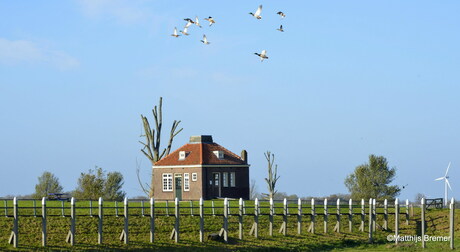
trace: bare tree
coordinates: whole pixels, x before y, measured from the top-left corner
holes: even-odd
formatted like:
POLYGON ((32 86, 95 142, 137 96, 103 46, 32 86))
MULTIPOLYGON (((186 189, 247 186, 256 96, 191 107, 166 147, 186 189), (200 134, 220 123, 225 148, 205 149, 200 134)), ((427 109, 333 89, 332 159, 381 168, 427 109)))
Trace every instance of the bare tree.
MULTIPOLYGON (((167 147, 160 152, 161 137, 162 123, 162 97, 160 97, 159 103, 158 107, 156 106, 152 109, 153 117, 155 124, 154 128, 151 127, 147 117, 140 115, 143 123, 144 133, 141 137, 145 137, 145 142, 139 141, 143 146, 141 151, 150 161, 152 165, 159 160, 170 153, 171 148, 174 137, 184 129, 182 128, 178 130, 177 129, 181 121, 174 120, 171 129, 168 143, 167 147)), ((149 197, 153 197, 154 192, 153 188, 154 180, 153 174, 152 172, 151 180, 151 184, 147 185, 149 194, 149 197)), ((140 181, 139 172, 139 168, 137 168, 137 174, 141 187, 144 192, 147 192, 147 190, 140 181)))
POLYGON ((266 181, 268 186, 269 194, 264 194, 270 198, 274 198, 275 195, 277 191, 275 189, 276 183, 280 177, 277 174, 277 166, 278 165, 274 164, 275 156, 270 151, 266 151, 268 152, 264 153, 268 163, 268 178, 265 178, 266 181), (274 165, 274 169, 273 170, 273 165, 274 165))

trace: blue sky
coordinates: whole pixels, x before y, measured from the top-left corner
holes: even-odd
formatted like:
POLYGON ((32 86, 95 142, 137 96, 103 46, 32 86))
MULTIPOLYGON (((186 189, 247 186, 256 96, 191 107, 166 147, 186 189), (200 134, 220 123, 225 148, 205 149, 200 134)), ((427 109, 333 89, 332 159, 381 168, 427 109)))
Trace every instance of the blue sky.
POLYGON ((136 161, 140 163, 145 181, 149 180, 149 161, 140 153, 141 113, 148 116, 161 95, 164 99, 164 131, 168 132, 173 119, 181 120, 184 129, 175 140, 173 149, 185 144, 191 135, 211 134, 216 142, 238 154, 243 149, 248 150, 252 176, 257 182, 259 191, 265 192, 266 163, 263 153, 268 150, 275 153, 280 175, 278 190, 303 196, 323 196, 335 193, 348 193, 343 181, 357 166, 367 161, 369 154, 383 155, 398 172, 393 184, 409 186, 401 192, 401 198, 413 199, 418 192, 433 197, 444 197, 444 184, 434 179, 443 175, 448 163, 452 162, 450 174, 454 197, 459 197, 460 156, 459 73, 460 66, 459 3, 455 1, 197 1, 80 1, 0 1, 0 169, 3 175, 0 196, 32 193, 38 177, 46 170, 55 173, 66 191, 75 189, 79 175, 98 165, 108 171, 120 171, 125 177, 124 189, 130 197, 142 195, 135 176, 136 161), (190 36, 176 38, 169 36, 176 25, 180 31, 185 23, 182 18, 200 16, 203 29, 194 26, 189 29, 190 36), (258 20, 248 15, 263 3, 262 19, 258 20), (252 53, 267 50, 268 60, 262 62, 252 53), (209 28, 203 18, 213 16, 217 23, 209 28), (275 13, 280 10, 288 15, 283 21, 275 13), (210 45, 200 43, 203 34, 207 35, 210 45), (276 31, 282 23, 285 33, 276 31))

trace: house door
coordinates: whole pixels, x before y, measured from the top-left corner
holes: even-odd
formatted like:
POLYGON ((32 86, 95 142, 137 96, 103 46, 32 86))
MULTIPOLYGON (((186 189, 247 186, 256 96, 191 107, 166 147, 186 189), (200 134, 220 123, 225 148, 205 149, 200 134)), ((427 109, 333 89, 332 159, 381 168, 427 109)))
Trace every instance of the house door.
POLYGON ((180 174, 176 174, 175 177, 175 196, 180 202, 182 199, 182 178, 180 174))
POLYGON ((213 196, 216 197, 221 197, 220 177, 220 173, 216 172, 214 173, 213 174, 212 186, 213 196))

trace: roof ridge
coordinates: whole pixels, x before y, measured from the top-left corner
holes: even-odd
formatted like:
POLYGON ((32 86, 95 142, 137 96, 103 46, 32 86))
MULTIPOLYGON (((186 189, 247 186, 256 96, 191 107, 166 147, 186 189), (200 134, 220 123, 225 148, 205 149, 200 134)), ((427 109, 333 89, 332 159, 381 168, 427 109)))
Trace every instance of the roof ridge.
POLYGON ((235 157, 243 161, 243 159, 239 156, 226 148, 221 145, 217 144, 219 143, 213 143, 215 144, 226 151, 233 155, 235 157))

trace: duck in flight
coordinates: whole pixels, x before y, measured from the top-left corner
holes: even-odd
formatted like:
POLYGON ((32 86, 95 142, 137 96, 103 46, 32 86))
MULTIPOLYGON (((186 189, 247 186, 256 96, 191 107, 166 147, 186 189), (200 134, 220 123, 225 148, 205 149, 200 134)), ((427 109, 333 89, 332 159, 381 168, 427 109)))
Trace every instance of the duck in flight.
POLYGON ((209 17, 204 19, 205 21, 206 19, 209 23, 209 26, 213 26, 211 25, 215 23, 215 21, 210 15, 209 17))
POLYGON ((266 50, 261 50, 263 51, 259 54, 260 53, 253 53, 256 55, 260 57, 262 63, 264 59, 268 59, 268 56, 266 56, 266 50))
POLYGON ((284 32, 283 26, 281 24, 280 26, 277 30, 281 32, 284 32))
POLYGON ((258 19, 261 19, 262 18, 260 14, 261 14, 262 9, 262 5, 259 5, 259 6, 256 12, 254 13, 250 12, 249 14, 258 19))
POLYGON ((203 35, 203 40, 201 40, 202 43, 206 45, 210 44, 210 43, 207 39, 206 35, 203 35))
POLYGON ((198 17, 196 15, 195 19, 195 23, 194 21, 195 25, 196 25, 200 28, 202 28, 202 26, 200 25, 198 17))
POLYGON ((284 18, 287 16, 281 11, 280 11, 276 13, 282 17, 280 18, 284 18))
POLYGON ((191 34, 187 33, 188 29, 188 28, 186 25, 182 31, 180 31, 182 34, 187 36, 191 34))
POLYGON ((171 36, 176 37, 176 38, 180 36, 179 34, 178 36, 177 29, 175 26, 173 34, 171 34, 171 36))

